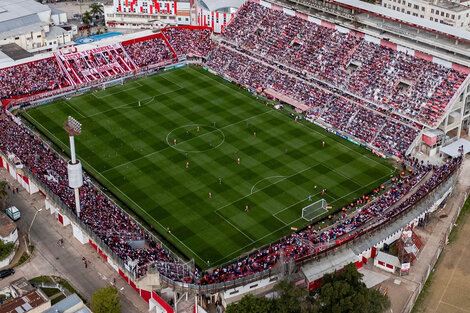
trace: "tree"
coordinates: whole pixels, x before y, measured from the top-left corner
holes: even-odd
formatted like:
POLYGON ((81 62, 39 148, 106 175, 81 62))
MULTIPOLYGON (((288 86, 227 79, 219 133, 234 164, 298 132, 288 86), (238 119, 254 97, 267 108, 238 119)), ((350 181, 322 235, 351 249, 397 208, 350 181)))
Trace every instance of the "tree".
POLYGON ((320 313, 381 313, 390 307, 390 303, 389 299, 376 291, 368 289, 361 280, 362 276, 356 269, 354 264, 348 264, 342 272, 323 275, 323 285, 313 293, 317 293, 317 300, 314 304, 318 309, 320 313))
POLYGON ((117 290, 114 286, 110 286, 98 289, 93 293, 91 301, 91 308, 94 313, 120 313, 121 311, 120 299, 119 294, 117 290))
POLYGON ((1 208, 3 209, 5 206, 5 202, 8 195, 7 191, 5 190, 8 184, 6 181, 0 181, 0 196, 1 208))
POLYGON ((103 14, 103 10, 101 5, 97 3, 93 3, 89 5, 90 11, 90 13, 93 15, 99 15, 103 14))
POLYGON ((278 283, 273 289, 279 293, 279 297, 276 301, 277 312, 290 313, 298 313, 302 312, 301 303, 305 303, 305 299, 308 294, 307 290, 303 288, 296 288, 293 282, 289 282, 284 280, 278 283))
POLYGON ((233 303, 227 306, 226 313, 271 313, 276 312, 275 305, 274 301, 272 299, 262 298, 257 298, 250 294, 248 294, 241 299, 239 303, 233 303))
POLYGON ((86 11, 87 12, 84 12, 82 16, 82 20, 84 24, 90 24, 88 23, 92 22, 92 16, 90 12, 86 11))

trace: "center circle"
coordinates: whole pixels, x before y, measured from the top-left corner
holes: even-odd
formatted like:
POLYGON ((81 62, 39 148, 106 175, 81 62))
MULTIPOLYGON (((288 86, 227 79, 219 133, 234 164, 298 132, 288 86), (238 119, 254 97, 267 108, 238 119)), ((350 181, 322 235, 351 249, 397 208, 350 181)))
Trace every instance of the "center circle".
POLYGON ((223 131, 213 126, 194 124, 188 124, 175 128, 169 132, 166 137, 166 141, 169 146, 177 151, 189 153, 197 153, 209 151, 217 148, 223 144, 225 140, 225 135, 223 131), (176 144, 173 142, 176 138, 176 144))

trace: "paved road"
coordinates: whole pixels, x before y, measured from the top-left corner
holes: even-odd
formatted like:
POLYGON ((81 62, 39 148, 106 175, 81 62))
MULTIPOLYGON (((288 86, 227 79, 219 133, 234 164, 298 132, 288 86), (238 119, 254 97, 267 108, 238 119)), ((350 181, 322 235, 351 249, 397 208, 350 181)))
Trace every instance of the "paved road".
POLYGON ((117 287, 123 295, 121 299, 122 311, 127 313, 148 311, 147 303, 137 295, 135 291, 121 279, 117 273, 88 245, 82 245, 73 237, 71 227, 62 227, 51 213, 45 210, 43 196, 39 194, 30 195, 20 187, 18 183, 14 181, 3 167, 0 171, 0 180, 7 180, 11 186, 19 187, 19 194, 13 194, 10 190, 6 205, 15 205, 21 210, 21 218, 17 223, 18 228, 27 235, 35 214, 34 224, 32 224, 30 236, 35 248, 32 259, 16 269, 16 274, 0 281, 0 288, 6 286, 12 281, 23 276, 29 279, 42 275, 53 275, 60 276, 69 281, 72 285, 89 303, 93 292, 97 289, 111 284, 116 277, 117 287), (64 238, 64 247, 59 247, 56 243, 60 238, 64 238), (88 261, 88 268, 84 267, 82 260, 83 255, 88 261))

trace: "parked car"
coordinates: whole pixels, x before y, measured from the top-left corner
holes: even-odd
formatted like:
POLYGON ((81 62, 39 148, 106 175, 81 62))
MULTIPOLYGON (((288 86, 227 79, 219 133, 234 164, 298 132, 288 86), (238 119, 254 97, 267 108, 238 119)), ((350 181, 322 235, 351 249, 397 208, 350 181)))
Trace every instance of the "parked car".
POLYGON ((4 269, 6 270, 1 270, 0 273, 0 279, 2 279, 12 275, 15 273, 14 269, 4 269))
POLYGON ((7 216, 8 216, 14 221, 18 220, 21 216, 19 209, 18 209, 14 206, 10 206, 12 207, 7 208, 5 212, 7 216))

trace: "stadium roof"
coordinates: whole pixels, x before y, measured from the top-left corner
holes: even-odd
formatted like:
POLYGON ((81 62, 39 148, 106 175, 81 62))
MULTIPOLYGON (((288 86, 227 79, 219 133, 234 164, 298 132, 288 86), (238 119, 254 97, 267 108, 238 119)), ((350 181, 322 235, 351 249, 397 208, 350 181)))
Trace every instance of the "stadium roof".
POLYGON ((356 8, 365 11, 393 19, 401 21, 405 23, 416 25, 430 30, 438 32, 451 37, 456 37, 470 42, 470 32, 463 29, 461 29, 431 21, 403 13, 390 9, 358 0, 335 0, 333 1, 344 6, 356 8))
POLYGON ((33 0, 0 0, 0 23, 8 21, 9 23, 12 20, 30 15, 36 15, 42 13, 47 13, 51 11, 50 8, 37 2, 33 0))
POLYGON ((88 308, 84 306, 83 302, 76 294, 72 294, 54 305, 49 309, 43 312, 44 313, 45 313, 67 312, 72 313, 91 313, 91 312, 88 308))
POLYGON ((459 148, 461 146, 463 146, 464 154, 470 153, 470 141, 462 138, 440 149, 440 152, 444 153, 452 157, 456 157, 460 155, 459 148))
POLYGON ((246 1, 244 0, 200 0, 200 2, 206 6, 210 11, 216 11, 227 8, 238 8, 246 1))

